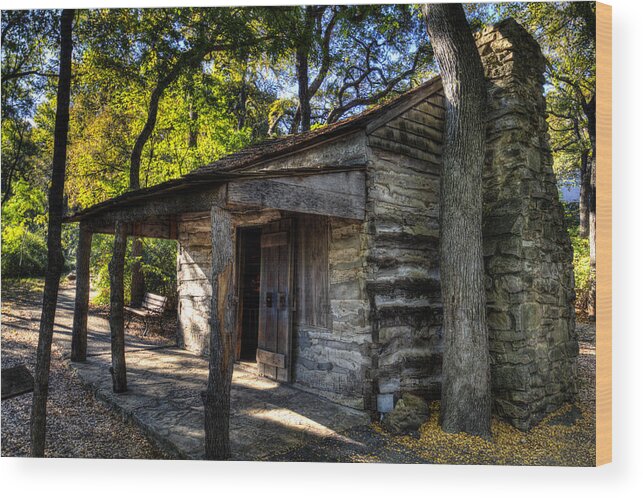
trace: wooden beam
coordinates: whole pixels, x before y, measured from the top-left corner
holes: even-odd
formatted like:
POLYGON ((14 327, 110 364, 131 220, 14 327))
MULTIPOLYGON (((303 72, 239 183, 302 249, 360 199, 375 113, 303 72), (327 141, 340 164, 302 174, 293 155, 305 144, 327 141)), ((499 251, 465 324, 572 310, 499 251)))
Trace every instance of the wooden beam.
POLYGON ((124 333, 124 264, 127 241, 127 225, 120 220, 115 223, 115 234, 112 258, 109 264, 110 284, 110 315, 109 319, 111 334, 111 348, 112 364, 110 368, 113 384, 113 392, 118 393, 127 391, 124 333))
POLYGON ((230 458, 229 424, 230 410, 230 392, 234 360, 235 319, 237 314, 234 289, 233 257, 235 244, 235 233, 230 212, 217 206, 211 208, 212 244, 212 298, 210 324, 209 373, 207 387, 202 395, 205 411, 205 459, 216 460, 224 460, 230 458))
POLYGON ((71 353, 71 361, 76 362, 82 362, 86 360, 87 344, 87 320, 90 285, 90 261, 92 237, 92 233, 86 223, 80 222, 79 239, 77 251, 76 270, 76 283, 75 306, 72 330, 71 353))
POLYGON ((141 200, 136 204, 106 208, 91 214, 91 223, 96 227, 94 232, 109 233, 101 231, 113 227, 116 219, 132 223, 136 222, 145 223, 151 220, 156 220, 179 215, 183 213, 189 213, 209 210, 212 205, 221 203, 225 194, 225 185, 214 185, 207 188, 202 186, 189 191, 169 192, 163 197, 141 200))
POLYGON ((228 184, 227 199, 228 205, 232 207, 239 206, 267 209, 276 209, 288 211, 345 218, 350 219, 363 220, 365 215, 365 172, 361 171, 356 171, 332 173, 304 176, 296 176, 256 180, 241 180, 233 181, 228 184))
MULTIPOLYGON (((177 216, 151 216, 149 220, 145 220, 134 222, 128 224, 127 235, 130 236, 147 238, 178 239, 177 216)), ((92 231, 95 233, 114 234, 114 223, 106 223, 108 224, 94 225, 92 231)))

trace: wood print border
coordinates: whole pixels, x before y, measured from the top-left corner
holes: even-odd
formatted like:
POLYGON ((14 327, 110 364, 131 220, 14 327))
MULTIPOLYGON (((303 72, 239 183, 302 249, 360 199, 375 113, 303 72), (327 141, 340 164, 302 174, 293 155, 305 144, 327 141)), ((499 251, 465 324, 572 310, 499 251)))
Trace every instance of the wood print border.
POLYGON ((602 465, 612 461, 612 268, 612 174, 612 21, 612 8, 608 5, 597 2, 596 21, 596 34, 597 108, 596 119, 597 123, 596 208, 596 278, 597 286, 596 339, 596 465, 602 465))

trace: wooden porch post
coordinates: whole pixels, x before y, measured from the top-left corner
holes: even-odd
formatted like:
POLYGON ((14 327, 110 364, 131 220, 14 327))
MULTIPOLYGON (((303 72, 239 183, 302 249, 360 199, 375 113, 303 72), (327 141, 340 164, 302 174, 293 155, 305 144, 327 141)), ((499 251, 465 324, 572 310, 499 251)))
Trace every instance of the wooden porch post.
POLYGON ((127 225, 121 221, 115 221, 115 235, 112 259, 109 264, 110 282, 110 315, 109 319, 111 334, 111 348, 112 364, 110 368, 113 384, 113 392, 118 393, 127 391, 124 334, 124 264, 127 241, 127 225))
POLYGON ((212 460, 223 460, 230 458, 229 424, 230 408, 230 392, 234 360, 234 345, 236 306, 234 295, 233 268, 234 240, 235 236, 230 213, 215 205, 211 210, 212 242, 212 299, 210 321, 209 376, 206 390, 202 394, 205 410, 205 458, 212 460))
POLYGON ((80 222, 79 241, 77 251, 76 287, 74 317, 72 331, 71 354, 71 360, 74 362, 82 362, 86 360, 87 342, 87 320, 90 284, 90 260, 92 236, 92 232, 85 222, 80 222))

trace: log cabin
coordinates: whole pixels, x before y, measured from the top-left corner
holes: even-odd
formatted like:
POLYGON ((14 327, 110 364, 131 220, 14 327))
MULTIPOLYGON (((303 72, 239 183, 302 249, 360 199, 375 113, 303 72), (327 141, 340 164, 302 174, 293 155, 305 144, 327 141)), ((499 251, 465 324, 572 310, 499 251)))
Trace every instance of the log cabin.
MULTIPOLYGON (((446 103, 439 75, 394 99, 339 122, 305 133, 270 139, 203 166, 178 179, 124 194, 69 216, 66 221, 80 224, 73 356, 81 362, 85 355, 91 233, 113 233, 120 227, 128 237, 160 237, 178 240, 178 345, 197 354, 209 355, 213 334, 224 334, 230 343, 225 359, 250 363, 257 373, 378 416, 392 409, 400 395, 407 392, 438 400, 441 386, 442 314, 439 263, 441 159, 446 103)), ((483 224, 492 384, 495 413, 521 429, 529 429, 549 412, 575 397, 575 358, 579 349, 574 328, 574 292, 571 245, 564 226, 548 139, 543 91, 545 60, 535 40, 514 20, 508 20, 475 35, 487 77, 488 98, 487 139, 485 155, 483 224)))

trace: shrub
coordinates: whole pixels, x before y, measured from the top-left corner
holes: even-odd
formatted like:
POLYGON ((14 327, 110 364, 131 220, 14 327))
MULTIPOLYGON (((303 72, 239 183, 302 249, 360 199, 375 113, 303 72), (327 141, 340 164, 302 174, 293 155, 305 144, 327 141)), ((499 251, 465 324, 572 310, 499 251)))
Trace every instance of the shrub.
POLYGON ((25 225, 8 225, 3 227, 2 234, 2 250, 1 269, 3 277, 22 277, 39 276, 44 275, 47 264, 47 247, 44 234, 31 232, 25 225))
POLYGON ((177 301, 177 271, 176 267, 177 253, 177 242, 173 240, 155 239, 144 239, 144 248, 143 253, 142 268, 145 279, 145 287, 147 292, 151 292, 163 295, 168 297, 168 307, 173 308, 177 301))
POLYGON ((589 240, 578 235, 578 226, 569 229, 569 231, 574 253, 573 259, 576 299, 576 305, 577 309, 583 310, 587 309, 590 293, 591 274, 589 244, 589 240))
MULTIPOLYGON (((143 257, 141 266, 145 279, 145 291, 167 296, 171 307, 176 301, 176 241, 159 239, 143 239, 144 243, 143 257)), ((109 265, 113 249, 113 235, 95 234, 92 240, 91 267, 92 279, 97 292, 92 302, 98 304, 109 304, 110 294, 109 265)), ((131 268, 134 260, 131 255, 132 238, 129 238, 125 259, 124 278, 124 288, 125 300, 129 299, 131 288, 131 268)))

